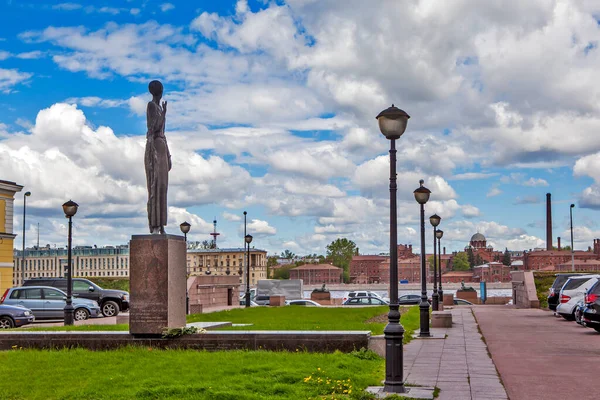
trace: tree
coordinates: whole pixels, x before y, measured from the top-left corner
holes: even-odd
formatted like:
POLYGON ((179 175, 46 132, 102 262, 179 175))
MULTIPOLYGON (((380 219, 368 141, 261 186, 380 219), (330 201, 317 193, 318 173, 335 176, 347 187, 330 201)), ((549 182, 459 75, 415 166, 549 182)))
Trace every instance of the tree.
POLYGON ((327 258, 330 259, 334 266, 343 268, 344 282, 349 282, 349 266, 356 249, 356 244, 352 241, 345 238, 338 238, 327 246, 327 258))
POLYGON ((434 265, 434 261, 437 263, 434 259, 434 256, 432 255, 426 260, 428 261, 430 270, 433 271, 436 265, 434 265))
POLYGON ((290 260, 294 259, 297 256, 289 250, 286 249, 285 251, 281 253, 281 258, 282 258, 290 260))
POLYGON ((279 265, 278 264, 276 255, 275 257, 271 256, 272 257, 267 257, 267 277, 270 277, 270 274, 272 267, 279 265))
POLYGON ((273 278, 276 279, 289 279, 290 277, 290 271, 291 269, 296 267, 296 265, 292 264, 288 264, 290 265, 285 265, 278 268, 273 272, 273 278))
POLYGON ((475 264, 475 259, 472 247, 468 247, 466 252, 469 265, 469 268, 473 268, 473 267, 475 264))
POLYGON ((458 252, 453 258, 452 262, 454 271, 466 271, 470 269, 469 261, 468 256, 466 252, 458 252))
POLYGON ((484 261, 482 257, 478 254, 477 254, 475 258, 475 266, 483 265, 484 263, 484 261))
POLYGON ((507 266, 510 266, 511 264, 511 257, 510 253, 506 247, 504 252, 503 259, 502 263, 507 266))

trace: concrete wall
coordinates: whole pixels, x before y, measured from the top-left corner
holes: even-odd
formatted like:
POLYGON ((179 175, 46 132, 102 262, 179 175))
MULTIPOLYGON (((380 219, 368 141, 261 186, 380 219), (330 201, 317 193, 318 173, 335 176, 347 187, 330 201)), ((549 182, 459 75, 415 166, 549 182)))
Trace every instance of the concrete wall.
POLYGON ((299 331, 277 332, 258 332, 214 331, 201 334, 185 335, 181 337, 172 339, 152 338, 135 338, 127 332, 51 332, 29 332, 25 334, 21 332, 0 332, 0 350, 10 350, 15 346, 24 348, 47 349, 57 349, 81 347, 93 350, 106 350, 119 348, 125 346, 136 345, 145 347, 198 349, 211 350, 232 350, 237 349, 287 351, 332 352, 338 350, 344 352, 350 352, 361 347, 369 348, 370 331, 341 331, 331 332, 319 331, 303 332, 299 331))
POLYGON ((513 304, 518 308, 540 308, 539 300, 537 296, 536 288, 532 271, 512 271, 511 273, 513 292, 513 304))
POLYGON ((197 310, 196 305, 201 304, 204 309, 211 307, 234 305, 239 305, 239 295, 240 289, 239 278, 236 276, 226 276, 207 275, 203 276, 192 276, 188 278, 187 285, 190 303, 190 311, 197 310))

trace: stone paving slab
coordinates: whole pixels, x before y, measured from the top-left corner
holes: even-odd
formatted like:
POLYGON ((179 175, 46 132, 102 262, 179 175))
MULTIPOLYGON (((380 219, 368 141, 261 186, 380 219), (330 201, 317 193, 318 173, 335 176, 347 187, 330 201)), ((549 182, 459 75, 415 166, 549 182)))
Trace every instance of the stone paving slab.
POLYGON ((438 400, 507 400, 508 396, 499 378, 494 364, 487 351, 487 347, 478 331, 478 327, 470 307, 452 309, 453 328, 431 328, 433 336, 445 338, 445 340, 431 340, 427 338, 415 338, 409 344, 404 346, 404 372, 405 382, 410 385, 427 386, 437 386, 440 390, 438 400))

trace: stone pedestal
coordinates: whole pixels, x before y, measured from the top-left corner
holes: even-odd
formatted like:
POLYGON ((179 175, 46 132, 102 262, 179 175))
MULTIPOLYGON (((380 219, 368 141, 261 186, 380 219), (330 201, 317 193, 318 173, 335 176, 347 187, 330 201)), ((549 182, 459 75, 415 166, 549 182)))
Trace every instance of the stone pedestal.
POLYGON ((431 328, 452 328, 452 315, 450 311, 433 311, 431 317, 431 328))
POLYGON ((139 336, 160 336, 165 328, 177 328, 186 326, 186 244, 183 236, 171 235, 133 235, 130 244, 130 319, 129 330, 132 335, 139 336))
POLYGON ((453 306, 454 304, 454 295, 452 294, 444 294, 443 297, 443 305, 448 306, 453 306))
POLYGON ((476 304, 478 303, 478 296, 476 291, 457 290, 456 295, 457 298, 463 299, 473 303, 476 304))
POLYGON ((275 307, 284 306, 285 304, 285 296, 270 296, 269 303, 270 306, 275 307))
POLYGON ((315 301, 322 305, 330 305, 331 303, 331 296, 329 292, 311 292, 311 300, 315 301))

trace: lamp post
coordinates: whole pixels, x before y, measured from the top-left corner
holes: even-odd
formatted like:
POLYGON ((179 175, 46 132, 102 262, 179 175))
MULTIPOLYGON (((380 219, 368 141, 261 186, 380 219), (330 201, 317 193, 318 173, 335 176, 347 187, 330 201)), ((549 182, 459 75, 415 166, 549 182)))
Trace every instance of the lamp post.
POLYGON ((390 393, 405 393, 403 374, 403 343, 404 329, 400 323, 400 315, 398 301, 398 269, 397 246, 397 188, 396 155, 395 141, 400 138, 405 131, 410 116, 404 111, 395 107, 392 103, 392 106, 380 112, 376 118, 381 132, 390 142, 390 182, 389 186, 390 196, 390 301, 388 317, 388 323, 384 330, 384 336, 386 344, 386 373, 383 391, 390 393))
MULTIPOLYGON (((246 239, 247 231, 246 233, 247 223, 247 212, 245 211, 243 212, 244 218, 244 252, 246 252, 247 242, 246 244, 246 239)), ((249 286, 249 279, 247 275, 246 279, 248 288, 246 292, 245 299, 245 307, 250 307, 249 286)), ((249 271, 249 267, 247 265, 247 271, 249 271)))
POLYGON ((419 305, 420 311, 420 328, 419 337, 430 337, 431 335, 429 329, 429 303, 427 298, 426 279, 426 269, 425 264, 426 260, 425 247, 424 209, 424 205, 429 199, 431 191, 423 186, 424 181, 420 179, 420 187, 413 192, 416 200, 420 206, 421 256, 421 301, 419 305))
POLYGON ((187 278, 189 277, 190 273, 188 265, 187 256, 187 234, 190 230, 191 228, 191 224, 190 224, 186 221, 184 221, 184 222, 180 224, 180 229, 183 234, 184 234, 184 238, 186 247, 186 315, 190 314, 189 313, 189 293, 187 287, 187 278))
POLYGON ((575 271, 574 256, 574 252, 573 233, 573 209, 576 205, 572 204, 570 206, 570 223, 571 243, 571 255, 572 267, 572 271, 575 271))
MULTIPOLYGON (((442 299, 441 300, 443 306, 443 293, 442 284, 441 257, 441 249, 442 249, 441 245, 440 240, 443 236, 444 231, 437 229, 435 235, 438 241, 438 252, 439 260, 438 264, 439 274, 439 284, 438 295, 438 299, 442 299)), ((439 309, 439 302, 438 304, 438 311, 439 309)))
MULTIPOLYGON (((433 250, 433 262, 434 272, 433 281, 434 285, 432 297, 432 309, 435 311, 439 311, 439 297, 437 283, 437 266, 436 243, 436 239, 437 227, 442 219, 436 214, 430 216, 430 222, 433 227, 433 245, 434 243, 433 250)), ((441 275, 441 269, 440 272, 441 275)))
POLYGON ((65 216, 69 219, 68 228, 68 259, 67 266, 68 264, 67 285, 67 295, 66 304, 64 310, 64 325, 66 326, 74 324, 74 309, 72 303, 72 274, 73 276, 72 267, 72 218, 76 213, 78 209, 78 204, 70 200, 62 205, 65 216))
POLYGON ((22 270, 21 279, 21 283, 24 283, 25 277, 25 243, 26 221, 26 198, 30 196, 31 192, 28 191, 24 193, 24 199, 23 220, 23 224, 22 253, 21 272, 22 270))
POLYGON ((245 234, 245 242, 247 246, 247 254, 246 285, 246 302, 245 306, 250 308, 250 250, 250 242, 251 244, 253 238, 251 235, 247 234, 246 236, 245 234))

